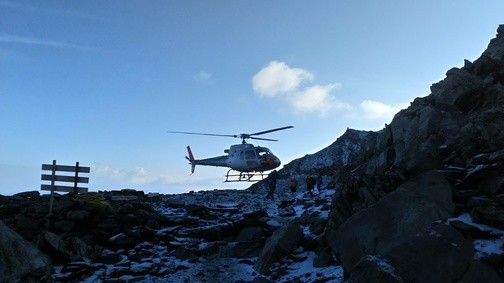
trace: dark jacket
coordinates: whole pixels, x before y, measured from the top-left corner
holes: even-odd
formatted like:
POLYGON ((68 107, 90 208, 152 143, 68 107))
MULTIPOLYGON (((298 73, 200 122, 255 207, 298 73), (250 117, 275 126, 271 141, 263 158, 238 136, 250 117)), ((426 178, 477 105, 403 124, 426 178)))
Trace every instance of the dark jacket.
POLYGON ((271 172, 268 176, 268 185, 272 186, 276 185, 276 184, 278 177, 278 172, 275 170, 271 172))

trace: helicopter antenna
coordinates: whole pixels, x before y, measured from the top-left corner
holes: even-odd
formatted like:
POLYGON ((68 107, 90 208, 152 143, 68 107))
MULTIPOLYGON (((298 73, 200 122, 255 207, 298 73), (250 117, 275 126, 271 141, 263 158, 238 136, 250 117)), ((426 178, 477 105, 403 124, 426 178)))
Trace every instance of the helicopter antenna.
POLYGON ((245 133, 237 135, 216 134, 206 133, 185 132, 175 131, 167 131, 167 133, 183 134, 200 135, 210 136, 229 137, 240 138, 242 139, 242 143, 245 144, 247 139, 263 140, 268 141, 279 141, 274 139, 273 139, 254 137, 256 136, 265 134, 286 129, 293 128, 293 126, 284 126, 286 127, 282 127, 268 130, 254 133, 252 134, 247 134, 245 133))

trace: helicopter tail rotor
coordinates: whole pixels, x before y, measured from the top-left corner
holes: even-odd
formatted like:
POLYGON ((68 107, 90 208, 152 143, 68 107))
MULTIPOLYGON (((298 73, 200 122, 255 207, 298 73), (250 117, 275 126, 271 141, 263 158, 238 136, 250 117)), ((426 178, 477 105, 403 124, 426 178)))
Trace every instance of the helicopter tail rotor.
POLYGON ((192 152, 190 147, 188 146, 187 145, 188 156, 186 156, 186 159, 190 162, 191 166, 191 174, 193 174, 194 173, 196 164, 195 159, 192 152))

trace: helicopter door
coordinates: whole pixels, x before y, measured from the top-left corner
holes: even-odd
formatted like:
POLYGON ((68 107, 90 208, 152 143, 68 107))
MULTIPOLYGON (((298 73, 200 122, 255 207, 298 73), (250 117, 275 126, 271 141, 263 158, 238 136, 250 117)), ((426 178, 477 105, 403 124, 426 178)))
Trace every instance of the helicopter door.
POLYGON ((255 150, 251 149, 245 151, 245 158, 247 166, 256 166, 258 165, 258 161, 255 150))

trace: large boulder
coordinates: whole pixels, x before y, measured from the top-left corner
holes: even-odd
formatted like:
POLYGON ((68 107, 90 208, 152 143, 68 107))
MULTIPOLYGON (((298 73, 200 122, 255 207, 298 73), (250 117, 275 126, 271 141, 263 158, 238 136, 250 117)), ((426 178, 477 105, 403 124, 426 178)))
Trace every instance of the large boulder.
POLYGON ((34 277, 37 279, 49 279, 52 269, 50 258, 44 254, 32 244, 24 239, 18 234, 9 228, 0 220, 0 282, 15 282, 30 277, 34 277))
POLYGON ((297 248, 300 241, 304 235, 299 223, 294 221, 288 223, 273 233, 273 234, 266 242, 253 268, 260 273, 264 274, 268 274, 273 263, 288 255, 297 248))
POLYGON ((381 282, 385 283, 392 282, 427 282, 434 283, 453 282, 461 278, 472 263, 474 252, 472 242, 464 238, 462 234, 450 226, 445 224, 437 224, 432 228, 418 234, 412 235, 406 240, 401 242, 395 247, 378 255, 367 255, 361 258, 352 269, 349 281, 354 283, 359 282, 381 282))
POLYGON ((430 171, 414 178, 401 185, 397 190, 389 194, 373 205, 355 214, 335 230, 330 229, 326 231, 326 238, 330 247, 339 258, 345 270, 350 271, 365 255, 383 254, 411 240, 413 236, 431 228, 436 221, 450 217, 455 208, 451 198, 451 186, 441 174, 434 171, 430 171))

